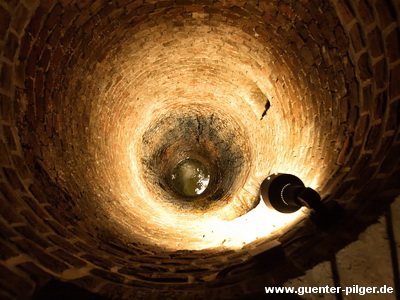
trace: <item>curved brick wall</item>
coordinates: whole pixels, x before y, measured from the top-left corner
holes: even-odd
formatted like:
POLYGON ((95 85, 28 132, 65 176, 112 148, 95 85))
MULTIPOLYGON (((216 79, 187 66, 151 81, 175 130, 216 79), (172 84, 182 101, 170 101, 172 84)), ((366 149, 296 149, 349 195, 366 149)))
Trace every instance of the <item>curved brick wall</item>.
POLYGON ((279 284, 325 258, 356 238, 358 233, 375 219, 399 192, 399 146, 400 55, 399 4, 395 1, 250 1, 179 0, 173 1, 89 0, 0 1, 0 94, 1 104, 0 176, 1 206, 0 295, 5 298, 28 298, 51 277, 70 282, 107 297, 148 299, 149 295, 191 298, 202 297, 220 298, 253 293, 268 284, 279 284), (346 219, 327 233, 317 230, 306 218, 306 211, 272 225, 275 229, 264 229, 262 221, 256 218, 259 185, 270 172, 291 172, 322 194, 338 200, 346 210, 346 219), (213 177, 209 191, 192 203, 170 192, 166 179, 173 165, 181 159, 193 155, 207 163, 213 177), (246 240, 236 232, 243 224, 248 230, 246 240), (263 117, 267 100, 272 106, 263 117))

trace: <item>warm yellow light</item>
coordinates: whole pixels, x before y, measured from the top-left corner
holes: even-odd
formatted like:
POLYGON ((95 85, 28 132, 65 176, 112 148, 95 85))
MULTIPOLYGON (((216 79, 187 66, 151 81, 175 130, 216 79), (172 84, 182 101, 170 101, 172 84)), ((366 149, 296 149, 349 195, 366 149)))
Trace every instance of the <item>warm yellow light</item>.
POLYGON ((224 246, 230 248, 240 248, 245 245, 258 239, 266 237, 280 234, 293 224, 306 216, 306 214, 303 209, 291 214, 284 214, 271 210, 261 201, 259 205, 248 213, 231 221, 227 221, 215 219, 208 220, 204 224, 200 234, 203 233, 204 239, 203 241, 194 245, 193 249, 200 249, 212 247, 224 246))

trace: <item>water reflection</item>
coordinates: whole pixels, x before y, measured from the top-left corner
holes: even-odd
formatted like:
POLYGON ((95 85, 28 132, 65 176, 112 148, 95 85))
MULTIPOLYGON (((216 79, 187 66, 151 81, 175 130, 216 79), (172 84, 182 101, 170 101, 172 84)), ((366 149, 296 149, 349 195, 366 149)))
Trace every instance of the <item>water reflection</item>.
POLYGON ((193 159, 187 158, 187 159, 180 161, 175 167, 172 173, 171 177, 174 188, 180 193, 185 196, 194 196, 202 194, 206 189, 209 183, 210 179, 209 171, 199 160, 193 159))

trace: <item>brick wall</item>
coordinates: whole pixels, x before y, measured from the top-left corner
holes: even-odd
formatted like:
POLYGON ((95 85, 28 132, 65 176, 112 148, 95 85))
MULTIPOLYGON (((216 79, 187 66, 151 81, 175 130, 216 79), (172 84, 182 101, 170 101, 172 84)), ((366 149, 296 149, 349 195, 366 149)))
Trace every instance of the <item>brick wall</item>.
POLYGON ((162 1, 46 0, 38 1, 0 1, 0 164, 1 230, 0 293, 3 298, 27 298, 53 277, 113 298, 146 297, 150 294, 175 297, 217 297, 249 293, 268 283, 278 284, 327 258, 353 240, 384 211, 399 192, 399 107, 400 93, 399 6, 396 1, 260 1, 190 0, 162 1), (320 231, 307 221, 299 219, 293 228, 278 231, 272 238, 263 238, 238 249, 227 247, 196 251, 198 244, 216 245, 212 237, 203 235, 201 224, 208 224, 216 217, 231 221, 254 207, 261 181, 272 172, 292 172, 322 194, 337 199, 346 210, 346 218, 328 233, 320 231), (200 208, 167 201, 157 176, 149 177, 147 172, 165 172, 148 162, 159 154, 193 150, 202 152, 228 172, 223 179, 214 183, 218 205, 200 208), (205 153, 191 146, 197 142, 178 130, 183 118, 197 122, 201 117, 221 122, 198 122, 198 141, 205 153), (166 146, 152 156, 150 143, 166 146), (142 138, 152 128, 156 133, 147 141, 142 138), (266 98, 273 104, 264 118, 266 98), (232 150, 234 160, 225 159, 227 150, 232 150), (206 133, 215 138, 208 144, 204 138, 206 133), (278 258, 281 267, 277 270, 273 262, 278 258))

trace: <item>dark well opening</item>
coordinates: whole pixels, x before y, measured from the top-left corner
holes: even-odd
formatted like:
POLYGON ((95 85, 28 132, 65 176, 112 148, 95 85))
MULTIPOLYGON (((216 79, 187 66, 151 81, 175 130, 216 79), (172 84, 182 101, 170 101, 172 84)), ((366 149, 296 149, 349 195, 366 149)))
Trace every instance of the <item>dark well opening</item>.
POLYGON ((141 167, 145 176, 144 184, 153 192, 159 195, 159 199, 166 200, 186 210, 203 212, 210 209, 219 208, 228 203, 228 199, 240 189, 246 180, 249 169, 250 153, 245 132, 236 120, 216 113, 201 113, 190 109, 181 113, 175 112, 162 117, 149 125, 143 136, 143 141, 141 150, 141 167), (191 165, 204 169, 198 176, 203 177, 203 188, 194 181, 195 177, 183 181, 177 180, 179 171, 182 180, 183 169, 191 165), (185 181, 188 186, 192 185, 190 191, 184 189, 185 181))
POLYGON ((171 175, 171 180, 172 184, 176 191, 184 196, 192 197, 197 196, 201 194, 207 189, 210 179, 209 171, 201 161, 192 158, 188 158, 179 162, 175 167, 171 175))

